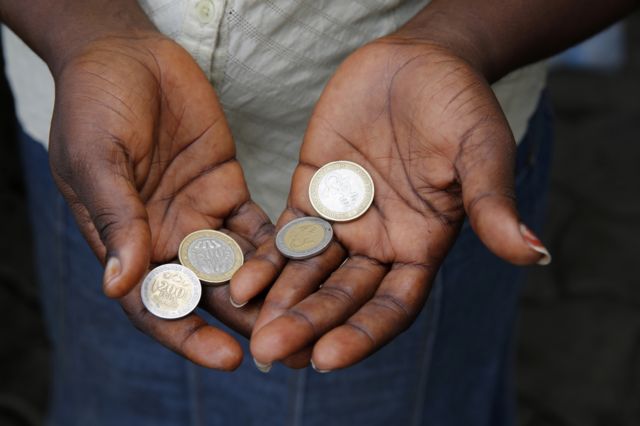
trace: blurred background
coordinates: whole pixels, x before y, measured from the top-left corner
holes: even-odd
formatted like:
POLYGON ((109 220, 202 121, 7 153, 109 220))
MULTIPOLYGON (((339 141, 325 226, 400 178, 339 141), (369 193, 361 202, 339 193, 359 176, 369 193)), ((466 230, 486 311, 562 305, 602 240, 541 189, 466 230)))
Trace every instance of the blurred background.
MULTIPOLYGON (((585 43, 553 59, 547 89, 554 107, 556 137, 548 219, 543 240, 554 256, 554 262, 547 268, 532 268, 523 296, 518 334, 518 397, 520 426, 640 426, 640 207, 640 17, 639 13, 585 43)), ((0 426, 41 425, 46 406, 49 378, 49 346, 45 336, 35 286, 24 192, 21 179, 11 97, 2 74, 0 84, 0 295, 0 426)))
POLYGON ((555 258, 549 267, 532 269, 522 298, 518 345, 518 393, 522 426, 640 426, 640 13, 632 17, 553 60, 548 86, 555 113, 555 145, 548 216, 543 240, 555 258))
POLYGON ((3 55, 0 56, 0 335, 0 426, 28 426, 41 424, 47 400, 49 377, 49 347, 44 331, 38 299, 33 266, 31 240, 24 189, 22 181, 12 99, 4 74, 3 55))

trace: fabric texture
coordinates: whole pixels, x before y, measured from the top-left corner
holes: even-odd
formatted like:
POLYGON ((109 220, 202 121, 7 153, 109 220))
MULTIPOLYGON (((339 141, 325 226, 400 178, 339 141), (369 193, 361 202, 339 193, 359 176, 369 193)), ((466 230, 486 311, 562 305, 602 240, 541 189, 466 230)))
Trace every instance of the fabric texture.
MULTIPOLYGON (((248 356, 235 373, 220 373, 194 366, 134 329, 116 302, 104 297, 101 288, 102 268, 81 235, 68 208, 55 187, 47 166, 47 152, 42 145, 23 133, 22 147, 31 215, 36 241, 37 262, 47 327, 54 343, 53 382, 50 425, 224 426, 229 425, 291 426, 412 425, 445 426, 514 426, 513 357, 512 336, 523 269, 506 264, 488 252, 466 223, 440 271, 425 308, 408 330, 371 357, 353 367, 324 375, 309 368, 295 371, 276 364, 268 375, 259 373, 248 356)), ((517 189, 520 215, 538 233, 544 214, 544 196, 547 186, 551 140, 550 113, 544 100, 517 152, 517 189)))
MULTIPOLYGON (((238 158, 244 169, 252 196, 274 220, 284 208, 291 175, 296 164, 305 129, 314 105, 327 81, 344 58, 365 43, 392 32, 411 18, 427 4, 428 0, 379 0, 373 1, 311 0, 140 0, 142 7, 161 31, 181 44, 194 58, 212 82, 218 92, 236 142, 238 158)), ((29 50, 14 34, 4 27, 4 43, 8 76, 15 94, 17 114, 27 133, 40 142, 47 143, 54 96, 53 82, 46 65, 29 50)), ((537 104, 545 79, 545 64, 536 64, 508 75, 493 87, 505 112, 517 141, 522 139, 529 119, 537 104)))

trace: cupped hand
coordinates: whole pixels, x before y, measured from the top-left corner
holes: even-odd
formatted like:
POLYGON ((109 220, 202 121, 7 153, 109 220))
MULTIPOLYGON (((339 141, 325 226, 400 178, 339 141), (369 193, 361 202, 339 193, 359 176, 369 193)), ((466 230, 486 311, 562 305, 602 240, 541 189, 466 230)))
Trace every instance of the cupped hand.
POLYGON ((350 160, 363 166, 372 175, 376 192, 373 204, 366 214, 352 222, 334 223, 335 240, 326 252, 309 260, 284 262, 271 240, 257 250, 257 254, 231 281, 231 295, 236 302, 246 301, 273 283, 257 321, 251 339, 251 353, 260 364, 268 364, 296 354, 309 354, 316 369, 323 371, 343 368, 362 360, 407 328, 422 308, 435 275, 458 234, 466 214, 482 242, 497 255, 520 266, 547 260, 548 254, 519 221, 514 198, 514 140, 504 116, 486 80, 465 61, 442 45, 388 37, 361 48, 345 61, 325 88, 311 119, 292 182, 288 206, 278 222, 278 227, 301 215, 317 215, 309 202, 308 189, 312 175, 323 165, 334 160, 350 160))
MULTIPOLYGON (((98 257, 106 263, 104 290, 108 296, 119 298, 136 325, 162 343, 197 363, 214 368, 234 369, 243 357, 240 346, 231 336, 206 324, 203 319, 194 314, 177 321, 163 321, 148 314, 142 305, 137 285, 151 265, 168 262, 176 258, 179 243, 186 234, 199 229, 225 229, 235 234, 248 252, 268 239, 273 227, 262 210, 251 201, 241 168, 236 159, 231 134, 214 90, 190 55, 178 45, 158 33, 152 32, 104 37, 89 42, 68 59, 56 74, 56 100, 51 132, 50 158, 54 179, 71 207, 82 232, 98 257)), ((232 311, 225 306, 229 298, 221 298, 221 290, 204 292, 205 305, 223 315, 232 311)), ((234 311, 230 323, 245 323, 242 311, 234 311)))

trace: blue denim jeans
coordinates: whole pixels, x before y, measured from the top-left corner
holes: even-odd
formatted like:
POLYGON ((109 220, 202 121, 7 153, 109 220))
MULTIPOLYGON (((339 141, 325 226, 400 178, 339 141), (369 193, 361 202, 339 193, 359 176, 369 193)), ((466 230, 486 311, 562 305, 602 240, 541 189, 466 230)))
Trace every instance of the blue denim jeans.
MULTIPOLYGON (((323 375, 309 369, 294 371, 276 364, 268 375, 258 372, 249 355, 234 374, 210 371, 191 364, 136 330, 129 322, 117 303, 104 297, 101 290, 102 268, 81 236, 69 210, 51 179, 46 149, 23 134, 22 149, 35 241, 40 286, 47 327, 54 344, 53 379, 49 424, 62 426, 151 425, 279 425, 355 425, 512 426, 515 421, 513 374, 513 334, 523 270, 499 260, 482 245, 466 222, 459 238, 439 272, 427 304, 411 328, 380 351, 354 367, 323 375)), ((521 217, 534 230, 541 228, 549 169, 551 138, 550 112, 544 99, 533 117, 526 137, 517 150, 517 193, 521 217)))

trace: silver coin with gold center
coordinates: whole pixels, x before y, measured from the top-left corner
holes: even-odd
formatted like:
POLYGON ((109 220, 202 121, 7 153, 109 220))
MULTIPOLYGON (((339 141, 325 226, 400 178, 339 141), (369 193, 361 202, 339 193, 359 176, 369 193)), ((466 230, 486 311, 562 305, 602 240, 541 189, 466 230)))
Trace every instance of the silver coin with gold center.
POLYGON ((320 168, 312 177, 309 188, 309 197, 313 207, 319 215, 328 220, 341 222, 353 220, 364 214, 370 207, 374 197, 374 186, 372 178, 362 166, 349 161, 336 161, 327 164, 320 168))
POLYGON ((151 270, 144 279, 141 288, 142 302, 149 312, 158 317, 166 319, 176 319, 186 316, 196 308, 200 300, 202 289, 199 279, 190 269, 178 264, 165 264, 151 270))
POLYGON ((243 264, 244 258, 241 248, 233 238, 221 232, 213 230, 199 230, 186 236, 181 243, 179 249, 179 259, 182 264, 193 271, 201 281, 211 284, 220 284, 229 281, 233 275, 243 264))
POLYGON ((333 236, 333 230, 330 224, 322 219, 314 217, 304 217, 293 220, 286 225, 278 232, 276 238, 276 246, 281 253, 285 256, 292 259, 306 259, 317 255, 323 252, 327 248, 331 241, 333 236))

